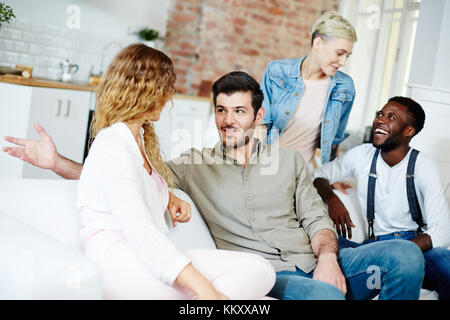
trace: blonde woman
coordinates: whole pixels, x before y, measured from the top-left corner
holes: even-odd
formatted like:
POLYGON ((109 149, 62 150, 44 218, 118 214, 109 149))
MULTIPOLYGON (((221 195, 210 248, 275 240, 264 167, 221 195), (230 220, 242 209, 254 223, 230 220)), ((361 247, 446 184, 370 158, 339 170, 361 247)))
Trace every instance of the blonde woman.
MULTIPOLYGON (((162 109, 175 93, 174 84, 176 78, 171 61, 164 53, 141 44, 133 44, 123 49, 112 61, 99 88, 91 135, 95 137, 81 174, 78 192, 87 255, 99 266, 103 279, 105 299, 256 299, 265 295, 274 284, 275 274, 270 264, 258 256, 245 253, 216 250, 194 250, 180 251, 167 237, 168 228, 164 215, 169 201, 168 184, 171 180, 169 170, 161 159, 158 141, 153 128, 153 122, 159 120, 162 109)), ((185 213, 175 219, 179 222, 188 222, 190 215, 185 213)))
POLYGON ((278 141, 280 145, 291 148, 300 152, 307 163, 312 160, 317 147, 321 148, 321 162, 326 163, 333 159, 338 145, 347 137, 344 132, 355 97, 355 90, 352 78, 337 69, 344 66, 353 49, 353 45, 357 40, 356 32, 351 24, 341 16, 331 10, 323 14, 314 24, 311 34, 311 48, 308 55, 295 59, 278 60, 270 62, 265 71, 261 85, 264 95, 265 116, 262 123, 267 128, 267 143, 278 141))

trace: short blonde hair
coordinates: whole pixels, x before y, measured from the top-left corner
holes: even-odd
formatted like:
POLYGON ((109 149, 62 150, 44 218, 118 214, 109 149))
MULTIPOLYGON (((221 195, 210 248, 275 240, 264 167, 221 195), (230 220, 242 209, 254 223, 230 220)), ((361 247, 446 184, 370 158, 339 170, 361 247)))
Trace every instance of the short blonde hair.
POLYGON ((315 23, 312 28, 311 37, 311 46, 315 38, 318 37, 339 38, 347 40, 353 43, 357 42, 357 37, 356 32, 353 26, 344 18, 340 15, 334 11, 325 11, 319 18, 315 23))

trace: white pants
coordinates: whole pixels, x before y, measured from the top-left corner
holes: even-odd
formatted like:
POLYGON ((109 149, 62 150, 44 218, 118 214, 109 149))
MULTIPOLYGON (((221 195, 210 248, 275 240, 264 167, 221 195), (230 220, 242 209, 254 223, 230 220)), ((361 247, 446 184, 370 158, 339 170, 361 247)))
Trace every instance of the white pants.
MULTIPOLYGON (((86 254, 100 269, 103 285, 104 299, 162 299, 166 300, 183 299, 190 299, 194 297, 194 293, 176 283, 170 286, 151 274, 138 259, 121 232, 115 231, 102 231, 92 236, 86 243, 86 254)), ((192 249, 183 251, 191 260, 194 267, 213 283, 215 288, 226 295, 231 299, 259 299, 265 296, 272 288, 275 282, 275 271, 268 261, 257 255, 248 253, 222 250, 200 249, 192 249)))

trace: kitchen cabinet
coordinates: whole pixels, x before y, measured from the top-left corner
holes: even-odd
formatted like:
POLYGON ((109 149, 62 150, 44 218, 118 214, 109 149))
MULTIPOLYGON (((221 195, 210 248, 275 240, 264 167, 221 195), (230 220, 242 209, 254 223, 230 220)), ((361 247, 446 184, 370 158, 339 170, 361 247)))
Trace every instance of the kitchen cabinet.
POLYGON ((159 139, 160 146, 163 157, 166 161, 177 157, 184 151, 193 147, 201 150, 204 147, 210 147, 215 145, 219 138, 214 121, 214 113, 213 113, 210 99, 176 95, 167 105, 162 112, 160 120, 155 123, 155 131, 159 139))
MULTIPOLYGON (((7 135, 31 139, 41 139, 34 129, 34 123, 39 122, 54 140, 59 153, 77 162, 83 162, 84 149, 88 124, 89 111, 93 92, 76 90, 36 87, 4 83, 0 83, 0 134, 2 138, 7 135)), ((2 152, 0 156, 0 178, 61 178, 52 172, 32 166, 2 152)), ((9 145, 7 141, 2 140, 1 146, 9 145)))

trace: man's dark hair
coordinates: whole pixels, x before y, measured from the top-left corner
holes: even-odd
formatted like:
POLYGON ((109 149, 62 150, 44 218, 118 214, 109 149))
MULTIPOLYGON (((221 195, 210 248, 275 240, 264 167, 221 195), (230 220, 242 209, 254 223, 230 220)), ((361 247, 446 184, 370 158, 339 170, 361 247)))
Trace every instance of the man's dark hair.
POLYGON ((421 105, 412 99, 407 97, 396 96, 389 99, 388 102, 395 102, 404 106, 407 108, 407 117, 409 124, 415 128, 415 135, 419 133, 423 129, 425 120, 425 113, 421 105))
POLYGON ((223 76, 214 82, 212 86, 212 89, 214 106, 216 106, 216 102, 217 96, 221 93, 228 95, 230 95, 236 92, 251 92, 251 103, 254 110, 254 116, 256 117, 258 111, 261 107, 264 98, 263 93, 258 82, 252 77, 248 74, 242 71, 233 71, 223 76))

